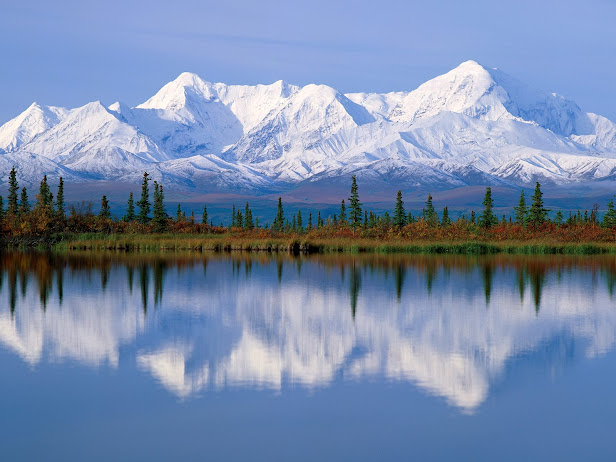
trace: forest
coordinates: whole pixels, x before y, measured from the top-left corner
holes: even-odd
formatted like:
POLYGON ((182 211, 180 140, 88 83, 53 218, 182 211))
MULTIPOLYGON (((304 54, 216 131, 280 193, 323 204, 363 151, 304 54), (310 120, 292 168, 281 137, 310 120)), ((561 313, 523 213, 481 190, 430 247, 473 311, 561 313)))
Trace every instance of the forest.
POLYGON ((66 204, 64 193, 64 182, 60 177, 55 197, 45 175, 33 202, 26 187, 19 186, 15 167, 10 172, 6 208, 0 195, 0 224, 4 246, 58 246, 66 248, 181 248, 261 250, 275 250, 299 248, 306 250, 385 250, 389 242, 394 245, 388 250, 409 251, 430 251, 464 253, 489 252, 492 244, 494 252, 510 246, 520 249, 529 245, 539 252, 562 253, 572 245, 575 253, 612 253, 616 235, 616 210, 613 199, 608 202, 606 211, 600 216, 597 203, 588 211, 570 211, 565 215, 561 210, 551 213, 544 203, 541 186, 537 181, 533 195, 527 199, 522 189, 517 205, 511 206, 512 214, 497 216, 494 211, 494 201, 491 188, 487 186, 483 201, 478 210, 452 218, 447 205, 438 213, 431 195, 427 196, 423 209, 415 214, 405 209, 402 192, 398 191, 391 210, 380 214, 369 210, 361 203, 356 176, 351 176, 349 197, 341 200, 339 212, 326 217, 319 211, 297 211, 289 216, 285 211, 282 199, 278 199, 276 213, 269 222, 254 216, 248 201, 241 207, 232 206, 227 223, 215 224, 208 216, 207 204, 203 204, 201 216, 187 215, 179 203, 173 215, 167 211, 163 186, 144 172, 137 201, 130 192, 123 216, 112 216, 109 200, 103 195, 97 208, 90 202, 66 204), (595 243, 602 247, 583 247, 595 243))

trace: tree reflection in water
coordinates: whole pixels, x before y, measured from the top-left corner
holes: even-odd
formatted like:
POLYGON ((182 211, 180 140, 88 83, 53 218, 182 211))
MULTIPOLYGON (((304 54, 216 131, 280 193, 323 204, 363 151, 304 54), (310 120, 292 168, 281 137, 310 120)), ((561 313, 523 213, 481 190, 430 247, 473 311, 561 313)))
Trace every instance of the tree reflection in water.
MULTIPOLYGON (((0 294, 8 305, 6 314, 0 312, 0 342, 11 346, 31 362, 40 360, 46 348, 56 345, 56 357, 80 358, 91 364, 118 363, 120 345, 136 345, 138 336, 147 348, 135 352, 140 364, 182 397, 204 388, 247 382, 279 387, 284 379, 314 386, 338 377, 358 378, 378 374, 388 378, 413 382, 461 407, 471 409, 482 402, 492 379, 505 371, 505 363, 522 350, 524 354, 564 342, 568 350, 579 337, 590 343, 591 356, 611 348, 616 324, 616 313, 603 302, 612 298, 616 281, 616 260, 612 257, 511 256, 503 255, 479 257, 412 255, 326 255, 304 256, 234 253, 226 254, 168 254, 74 253, 63 255, 40 253, 5 253, 0 256, 0 294), (284 266, 295 269, 282 278, 284 266)), ((545 353, 539 356, 550 361, 561 361, 560 356, 545 353)))

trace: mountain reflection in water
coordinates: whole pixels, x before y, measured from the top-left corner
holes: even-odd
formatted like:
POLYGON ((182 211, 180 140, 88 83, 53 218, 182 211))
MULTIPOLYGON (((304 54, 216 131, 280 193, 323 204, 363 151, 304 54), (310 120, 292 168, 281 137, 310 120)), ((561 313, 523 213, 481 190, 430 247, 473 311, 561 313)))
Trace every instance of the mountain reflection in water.
POLYGON ((279 390, 291 384, 311 388, 326 386, 336 380, 404 380, 445 399, 452 405, 470 413, 486 400, 493 383, 504 381, 526 364, 552 370, 573 361, 605 353, 613 348, 616 332, 616 311, 613 298, 616 279, 616 261, 613 257, 409 256, 319 256, 301 257, 239 254, 179 255, 78 254, 65 256, 40 253, 4 253, 0 258, 0 299, 7 309, 0 310, 0 346, 12 350, 33 367, 42 361, 72 361, 94 367, 119 367, 121 353, 135 360, 129 363, 150 374, 171 392, 184 399, 200 392, 238 386, 279 390))

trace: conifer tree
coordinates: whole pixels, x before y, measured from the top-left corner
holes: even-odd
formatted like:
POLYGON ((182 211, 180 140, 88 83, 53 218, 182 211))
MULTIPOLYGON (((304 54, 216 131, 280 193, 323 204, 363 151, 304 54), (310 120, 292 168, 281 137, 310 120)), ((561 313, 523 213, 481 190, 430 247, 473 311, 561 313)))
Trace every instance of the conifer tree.
POLYGON ((593 224, 596 224, 598 215, 599 205, 598 203, 594 203, 591 211, 590 220, 593 224))
POLYGON ((106 195, 103 195, 101 201, 101 208, 99 213, 99 217, 102 219, 108 219, 111 217, 111 213, 109 203, 107 198, 106 195))
POLYGON ((37 203, 40 208, 46 208, 52 205, 52 198, 50 189, 47 181, 47 177, 45 174, 40 184, 39 193, 37 197, 37 203))
POLYGON ((369 219, 369 228, 373 229, 374 228, 377 226, 377 219, 376 215, 372 212, 370 212, 369 219))
POLYGON ((159 232, 163 232, 166 227, 167 212, 166 214, 164 203, 164 193, 162 184, 158 184, 155 180, 154 182, 153 212, 153 216, 152 220, 156 231, 159 232))
POLYGON ((367 210, 364 210, 364 223, 363 221, 364 228, 367 228, 368 226, 368 214, 367 210))
POLYGON ((611 198, 607 206, 607 211, 603 218, 603 226, 612 228, 616 227, 616 210, 614 204, 613 198, 611 198))
POLYGON ((285 222, 282 202, 280 197, 279 196, 278 203, 277 213, 272 226, 272 227, 275 231, 279 231, 279 232, 283 230, 285 222))
POLYGON ((58 190, 56 198, 56 214, 61 220, 65 220, 65 211, 64 188, 64 184, 63 179, 61 176, 59 179, 58 190))
MULTIPOLYGON (((307 231, 311 231, 313 226, 312 221, 312 214, 310 211, 309 214, 307 227, 307 231)), ((1 201, 1 197, 0 195, 0 199, 1 201)))
POLYGON ((317 223, 317 229, 321 229, 324 225, 324 224, 323 220, 321 216, 321 212, 319 211, 318 210, 317 223))
POLYGON ((403 228, 406 224, 406 213, 404 209, 404 203, 402 199, 402 193, 400 189, 397 193, 397 195, 394 213, 393 223, 396 228, 403 228))
POLYGON ((137 202, 137 206, 139 207, 138 222, 142 224, 147 224, 150 219, 149 215, 150 211, 149 191, 149 187, 148 183, 150 180, 148 173, 144 172, 142 183, 142 187, 140 200, 137 202))
POLYGON ((10 172, 9 177, 8 202, 7 213, 8 215, 17 216, 18 214, 18 195, 19 187, 16 175, 17 173, 16 168, 13 166, 10 172))
POLYGON ((302 219, 301 210, 298 210, 297 217, 297 224, 296 231, 300 232, 300 233, 304 231, 303 227, 303 223, 302 219))
POLYGON ((525 226, 527 221, 528 210, 525 199, 524 191, 522 189, 520 196, 519 202, 517 207, 514 207, 515 215, 515 219, 516 223, 520 225, 525 226))
POLYGON ((541 191, 539 182, 537 182, 532 199, 531 208, 530 206, 528 217, 528 222, 536 227, 541 225, 546 222, 547 214, 549 210, 544 207, 544 203, 542 197, 543 193, 541 191))
POLYGON ((439 222, 438 215, 435 210, 432 201, 432 197, 429 193, 427 200, 425 204, 424 215, 424 220, 431 226, 437 226, 439 222))
POLYGON ((555 217, 555 224, 559 225, 560 226, 562 224, 563 220, 563 214, 561 210, 558 210, 555 217))
POLYGON ((346 212, 346 208, 344 198, 341 202, 340 213, 340 214, 339 220, 340 226, 346 226, 347 222, 346 212))
POLYGON ((451 224, 451 220, 450 220, 448 211, 448 207, 444 207, 442 216, 441 221, 442 226, 445 227, 449 226, 451 224))
POLYGON ((484 205, 484 209, 479 218, 479 225, 485 228, 489 228, 494 225, 498 224, 498 218, 494 215, 493 210, 493 202, 491 192, 491 188, 487 187, 483 202, 481 203, 484 205))
MULTIPOLYGON (((176 217, 176 221, 183 221, 185 217, 185 214, 182 212, 181 205, 180 203, 177 204, 176 217)), ((234 210, 235 212, 235 208, 234 206, 234 210)), ((235 226, 235 223, 234 224, 235 226)))
POLYGON ((18 215, 22 215, 22 216, 26 214, 30 211, 30 207, 29 200, 26 187, 23 187, 21 191, 21 195, 19 208, 18 215))
POLYGON ((391 218, 388 212, 386 211, 383 216, 383 221, 382 219, 383 226, 385 229, 389 229, 391 226, 391 218))
POLYGON ((249 230, 250 230, 254 229, 255 225, 254 223, 251 209, 249 208, 249 204, 247 201, 245 206, 244 221, 244 226, 243 224, 244 229, 249 230))
POLYGON ((237 218, 235 205, 233 205, 232 208, 232 218, 230 226, 231 228, 236 227, 237 223, 237 218))
POLYGON ((471 211, 471 222, 474 226, 476 223, 476 218, 475 211, 471 211))
POLYGON ((127 202, 127 212, 125 216, 125 220, 126 222, 130 222, 135 220, 135 216, 134 203, 133 194, 132 191, 129 195, 129 198, 127 202))
POLYGON ((355 175, 353 175, 352 178, 351 193, 349 199, 349 205, 350 209, 349 218, 349 223, 353 230, 357 227, 361 225, 361 219, 362 211, 361 204, 359 200, 358 192, 358 188, 355 175))
POLYGON ((207 206, 205 203, 204 206, 202 216, 202 224, 207 225, 208 221, 208 217, 207 206))

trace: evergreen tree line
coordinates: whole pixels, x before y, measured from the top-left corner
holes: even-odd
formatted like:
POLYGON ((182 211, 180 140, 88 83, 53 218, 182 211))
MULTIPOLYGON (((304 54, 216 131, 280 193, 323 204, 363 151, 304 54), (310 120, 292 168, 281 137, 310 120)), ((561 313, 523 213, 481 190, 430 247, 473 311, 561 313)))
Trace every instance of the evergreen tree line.
MULTIPOLYGON (((64 195, 64 182, 60 177, 55 198, 45 175, 41 181, 35 202, 31 203, 27 188, 18 186, 16 167, 12 167, 9 176, 9 184, 6 208, 0 195, 0 218, 15 234, 82 231, 87 230, 117 232, 128 231, 128 225, 140 225, 139 231, 161 232, 182 230, 186 232, 223 232, 227 229, 248 231, 262 229, 277 233, 302 233, 320 229, 349 229, 354 235, 358 230, 375 229, 401 229, 414 223, 422 222, 429 227, 447 228, 453 224, 448 207, 444 207, 440 216, 435 208, 432 196, 428 195, 422 211, 415 215, 405 210, 402 191, 398 191, 392 213, 377 214, 364 208, 359 198, 356 176, 352 176, 350 192, 347 202, 343 199, 340 204, 339 212, 324 218, 321 212, 307 212, 307 216, 299 210, 288 218, 285 214, 282 199, 278 198, 276 214, 271 224, 262 225, 254 215, 247 201, 244 207, 233 206, 228 227, 215 225, 209 219, 207 207, 205 203, 199 221, 192 212, 188 217, 179 203, 174 218, 167 213, 163 185, 154 180, 152 195, 150 191, 151 176, 146 172, 142 176, 140 197, 136 202, 133 193, 129 194, 125 214, 120 218, 113 218, 107 196, 102 196, 98 214, 94 214, 92 204, 84 202, 70 206, 67 217, 64 195)), ((472 211, 468 214, 462 214, 454 223, 486 229, 502 224, 515 224, 527 228, 537 229, 546 223, 561 225, 597 224, 609 228, 616 228, 616 207, 612 198, 607 205, 607 211, 599 222, 597 203, 591 211, 571 213, 566 218, 560 209, 551 220, 543 200, 541 185, 537 182, 529 205, 522 189, 517 206, 513 207, 514 215, 498 217, 495 213, 491 188, 487 186, 479 215, 472 211)))

